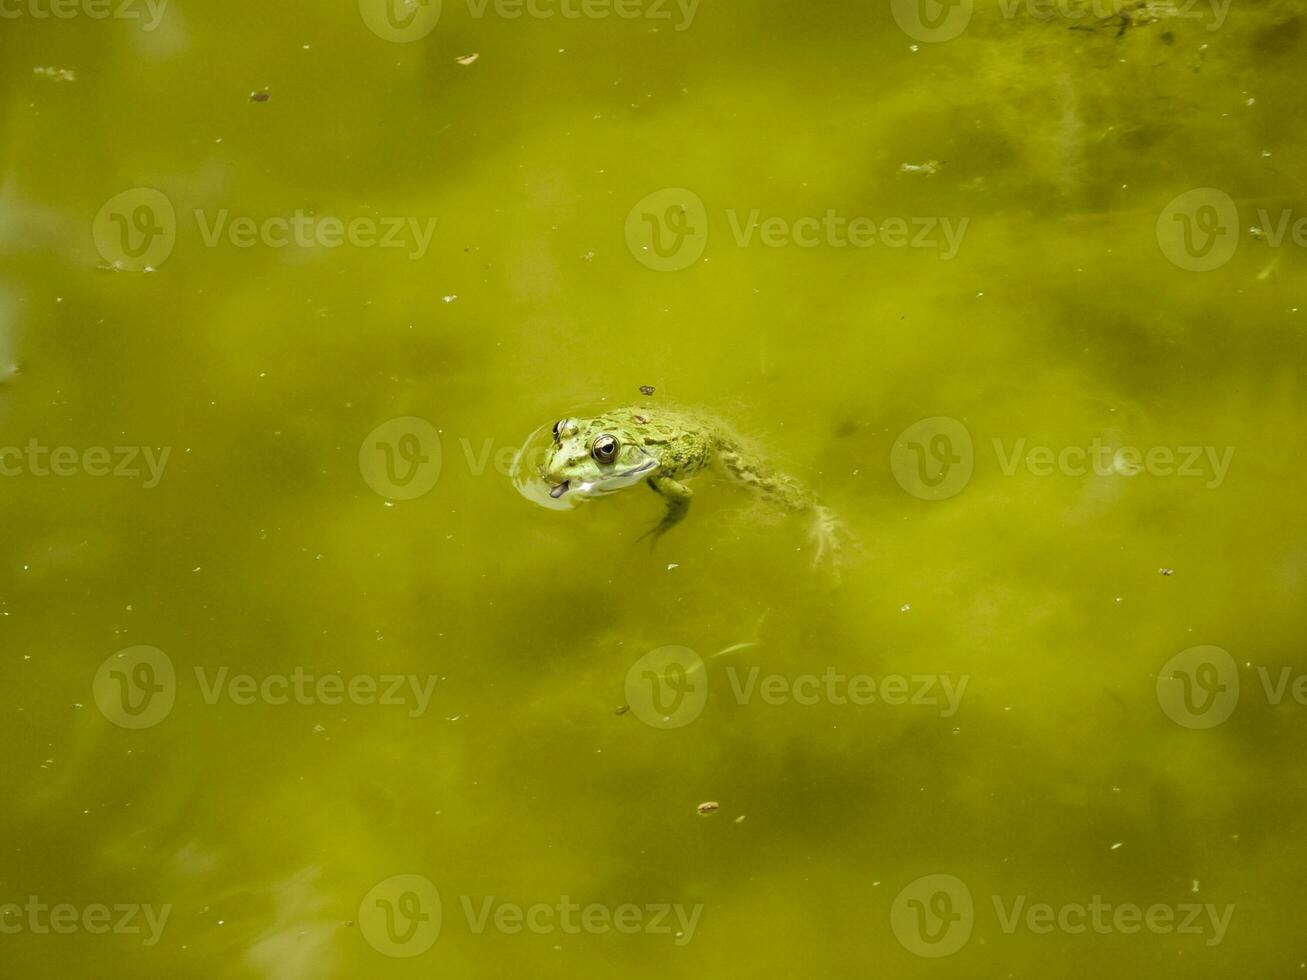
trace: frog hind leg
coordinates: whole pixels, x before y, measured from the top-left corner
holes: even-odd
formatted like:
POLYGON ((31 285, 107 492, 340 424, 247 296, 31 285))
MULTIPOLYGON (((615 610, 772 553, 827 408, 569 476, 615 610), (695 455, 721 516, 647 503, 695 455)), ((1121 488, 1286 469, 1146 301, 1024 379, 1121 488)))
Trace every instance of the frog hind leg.
POLYGON ((659 537, 682 520, 688 512, 693 494, 688 487, 668 477, 656 476, 647 481, 649 486, 665 500, 667 509, 661 521, 637 540, 652 537, 651 544, 656 542, 659 537))
POLYGON ((798 481, 782 473, 773 470, 761 462, 745 454, 729 443, 722 443, 717 448, 715 459, 718 466, 733 482, 750 488, 765 498, 790 511, 802 511, 814 505, 814 499, 798 481))

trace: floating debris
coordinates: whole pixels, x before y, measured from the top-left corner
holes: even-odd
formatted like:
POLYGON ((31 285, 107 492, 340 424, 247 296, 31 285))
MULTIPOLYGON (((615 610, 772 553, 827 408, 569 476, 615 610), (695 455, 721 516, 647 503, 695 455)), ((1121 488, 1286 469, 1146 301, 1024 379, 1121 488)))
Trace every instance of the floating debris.
POLYGON ((642 385, 638 387, 642 395, 651 396, 655 393, 655 387, 651 385, 642 385))
POLYGON ((928 176, 936 174, 941 164, 936 160, 930 160, 920 164, 901 163, 899 173, 923 174, 928 176))
POLYGON ((630 706, 625 704, 616 709, 616 715, 620 716, 625 714, 630 711, 630 706))
POLYGON ((35 67, 33 71, 35 75, 49 78, 56 82, 63 81, 71 82, 76 81, 76 75, 74 71, 67 69, 50 66, 51 67, 35 67))
POLYGON ((268 102, 271 96, 267 86, 263 90, 250 92, 249 102, 260 103, 268 102))
POLYGON ((1166 576, 1168 577, 1174 574, 1174 569, 1166 567, 1157 569, 1162 576, 1166 576))
POLYGON ((700 815, 707 815, 716 811, 720 808, 720 804, 715 801, 708 801, 698 805, 697 812, 700 815))
POLYGON ((479 57, 479 53, 472 53, 467 55, 461 56, 455 59, 458 64, 465 66, 470 65, 477 61, 479 57))

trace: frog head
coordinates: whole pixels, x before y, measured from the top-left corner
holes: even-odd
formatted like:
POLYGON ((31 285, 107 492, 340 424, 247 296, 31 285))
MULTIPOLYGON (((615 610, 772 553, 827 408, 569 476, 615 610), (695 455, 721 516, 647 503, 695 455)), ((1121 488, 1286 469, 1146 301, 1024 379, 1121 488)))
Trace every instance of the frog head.
POLYGON ((646 450, 637 430, 623 426, 617 418, 603 416, 591 419, 562 418, 553 426, 553 439, 542 472, 552 498, 571 497, 587 498, 605 495, 638 484, 658 467, 658 459, 646 450))

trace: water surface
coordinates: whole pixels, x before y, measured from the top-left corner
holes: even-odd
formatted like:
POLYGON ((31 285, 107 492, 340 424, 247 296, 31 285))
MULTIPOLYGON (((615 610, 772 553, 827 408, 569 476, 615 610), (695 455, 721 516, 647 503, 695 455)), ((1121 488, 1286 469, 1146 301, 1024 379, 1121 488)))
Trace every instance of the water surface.
POLYGON ((934 10, 824 2, 628 6, 640 16, 541 16, 447 1, 423 38, 371 6, 170 2, 158 18, 38 17, 28 5, 0 25, 0 348, 6 514, 0 560, 1 903, 71 905, 72 926, 42 933, 25 907, 0 914, 0 972, 12 977, 825 976, 1299 976, 1301 923, 1303 656, 1303 252, 1302 19, 1288 2, 1139 12, 987 3, 934 10), (860 546, 839 571, 813 570, 804 525, 701 478, 689 518, 651 550, 637 541, 661 507, 643 488, 559 514, 518 496, 508 466, 526 435, 583 405, 690 405, 729 419, 840 514, 860 546), (97 931, 93 905, 168 908, 166 922, 97 931))

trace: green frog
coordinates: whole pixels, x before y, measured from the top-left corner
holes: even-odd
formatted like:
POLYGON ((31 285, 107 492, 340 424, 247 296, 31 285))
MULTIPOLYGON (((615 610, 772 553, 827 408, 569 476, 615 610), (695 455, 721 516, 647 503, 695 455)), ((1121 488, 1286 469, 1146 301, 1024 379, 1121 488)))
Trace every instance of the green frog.
POLYGON ((701 414, 641 406, 615 409, 589 418, 562 418, 553 426, 553 438, 540 473, 553 499, 574 496, 586 499, 605 496, 644 482, 667 503, 663 518, 644 536, 656 539, 686 518, 694 494, 685 481, 706 470, 713 470, 754 491, 786 510, 811 513, 818 560, 837 552, 840 526, 830 511, 818 503, 814 495, 796 479, 772 469, 725 424, 701 414))

